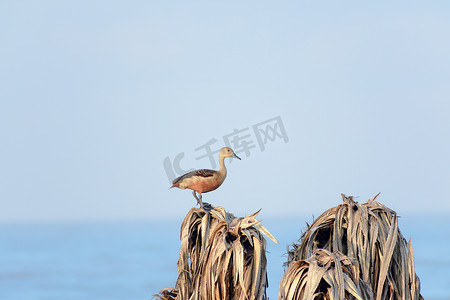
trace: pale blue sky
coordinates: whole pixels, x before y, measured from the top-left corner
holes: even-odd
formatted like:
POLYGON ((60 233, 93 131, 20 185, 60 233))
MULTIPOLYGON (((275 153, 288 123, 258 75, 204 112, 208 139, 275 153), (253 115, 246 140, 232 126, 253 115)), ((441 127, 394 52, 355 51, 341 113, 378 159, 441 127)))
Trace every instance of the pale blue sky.
POLYGON ((248 1, 242 2, 90 1, 4 1, 0 5, 0 220, 52 220, 181 218, 196 203, 189 191, 168 190, 169 184, 163 164, 164 159, 184 151, 183 168, 211 168, 208 159, 195 160, 199 153, 193 150, 214 138, 218 139, 217 147, 223 146, 222 136, 278 116, 282 119, 289 141, 275 140, 263 152, 256 148, 240 161, 227 162, 228 177, 221 189, 204 195, 204 200, 240 215, 248 214, 262 208, 261 216, 317 215, 340 202, 340 192, 356 196, 363 202, 381 191, 379 200, 402 215, 426 212, 450 212, 450 5, 448 1, 344 2, 296 2, 248 1))

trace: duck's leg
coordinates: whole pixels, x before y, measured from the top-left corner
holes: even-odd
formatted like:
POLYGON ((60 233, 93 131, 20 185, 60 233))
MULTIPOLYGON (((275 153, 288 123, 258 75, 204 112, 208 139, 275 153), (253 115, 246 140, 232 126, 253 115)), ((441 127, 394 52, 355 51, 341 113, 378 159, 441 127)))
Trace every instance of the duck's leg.
POLYGON ((203 209, 203 204, 201 194, 198 195, 201 197, 197 197, 197 195, 195 191, 194 189, 193 194, 197 201, 197 204, 199 204, 201 209, 202 207, 203 209))
POLYGON ((199 194, 200 208, 202 208, 203 210, 204 206, 202 200, 202 196, 200 192, 199 194))
POLYGON ((193 195, 196 200, 197 200, 197 204, 199 204, 199 200, 196 194, 195 190, 193 190, 193 195))

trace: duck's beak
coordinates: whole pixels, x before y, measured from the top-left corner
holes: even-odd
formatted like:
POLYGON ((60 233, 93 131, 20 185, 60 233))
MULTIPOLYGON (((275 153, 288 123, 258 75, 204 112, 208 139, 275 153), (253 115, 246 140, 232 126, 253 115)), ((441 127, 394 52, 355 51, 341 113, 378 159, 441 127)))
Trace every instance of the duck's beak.
POLYGON ((233 151, 233 156, 231 157, 236 158, 240 160, 241 160, 240 156, 239 158, 233 151))

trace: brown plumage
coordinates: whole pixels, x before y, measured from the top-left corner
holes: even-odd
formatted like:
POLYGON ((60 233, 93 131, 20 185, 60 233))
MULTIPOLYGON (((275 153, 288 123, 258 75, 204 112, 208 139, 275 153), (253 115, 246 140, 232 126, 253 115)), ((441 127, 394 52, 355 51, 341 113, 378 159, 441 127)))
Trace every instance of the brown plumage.
POLYGON ((219 155, 219 162, 220 166, 219 170, 201 169, 192 171, 181 176, 173 180, 173 185, 170 187, 177 187, 181 189, 189 189, 193 190, 193 194, 196 199, 198 204, 203 207, 202 197, 202 193, 210 192, 218 188, 224 181, 227 175, 227 171, 223 160, 227 157, 232 157, 240 159, 234 152, 231 148, 225 147, 220 150, 219 155), (196 192, 199 194, 197 198, 196 192))

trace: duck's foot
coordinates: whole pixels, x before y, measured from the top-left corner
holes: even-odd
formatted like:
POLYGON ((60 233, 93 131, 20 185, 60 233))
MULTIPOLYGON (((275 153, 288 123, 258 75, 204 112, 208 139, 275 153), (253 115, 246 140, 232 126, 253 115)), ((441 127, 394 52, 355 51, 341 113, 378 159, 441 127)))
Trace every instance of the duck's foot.
POLYGON ((208 212, 214 209, 214 208, 215 207, 210 204, 206 202, 203 202, 203 206, 201 207, 204 211, 208 211, 208 212))
POLYGON ((197 200, 197 204, 201 207, 199 208, 202 209, 205 211, 210 211, 215 208, 210 204, 202 201, 202 196, 200 193, 197 197, 197 195, 195 191, 193 191, 193 194, 196 200, 197 200))

